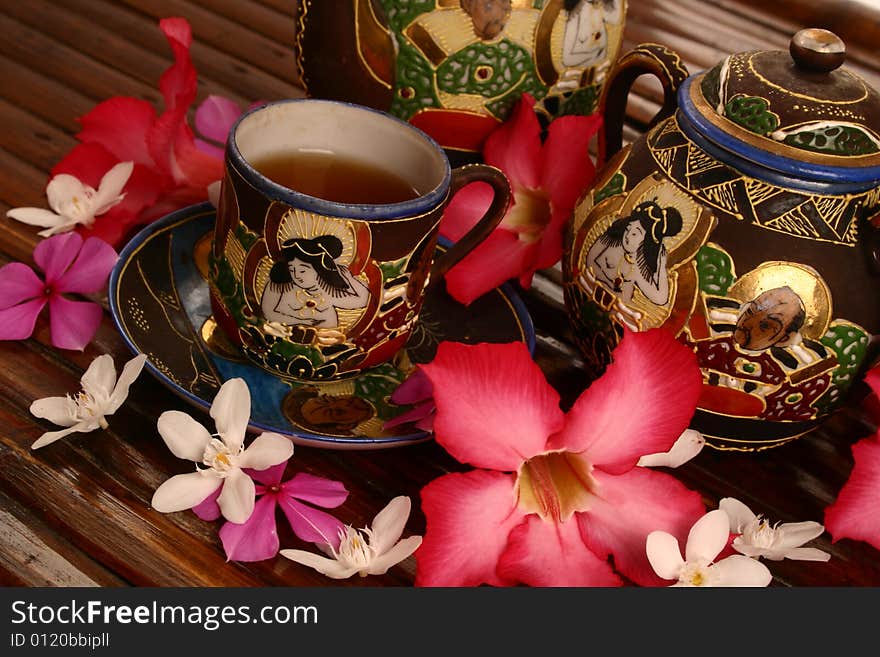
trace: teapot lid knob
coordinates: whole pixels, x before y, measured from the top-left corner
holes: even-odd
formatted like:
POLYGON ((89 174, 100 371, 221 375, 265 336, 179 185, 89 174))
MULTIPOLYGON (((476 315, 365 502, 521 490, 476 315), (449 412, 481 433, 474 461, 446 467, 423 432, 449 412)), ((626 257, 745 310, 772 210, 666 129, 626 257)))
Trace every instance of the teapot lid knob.
POLYGON ((845 44, 842 39, 832 32, 818 28, 809 28, 798 31, 791 40, 789 49, 792 57, 799 68, 816 72, 830 72, 838 68, 843 64, 846 54, 845 44))

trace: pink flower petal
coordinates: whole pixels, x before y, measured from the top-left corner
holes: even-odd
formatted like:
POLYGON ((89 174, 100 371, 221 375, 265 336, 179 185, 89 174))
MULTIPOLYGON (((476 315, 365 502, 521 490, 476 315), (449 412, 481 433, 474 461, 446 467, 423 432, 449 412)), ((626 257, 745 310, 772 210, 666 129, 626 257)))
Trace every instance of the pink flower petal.
POLYGON ((514 190, 521 188, 538 189, 540 182, 541 148, 540 125, 533 109, 536 100, 528 94, 523 94, 508 120, 500 127, 491 133, 485 142, 483 153, 485 162, 502 170, 508 178, 514 190))
POLYGON ((5 309, 43 294, 46 285, 34 272, 31 268, 21 262, 12 262, 0 268, 0 309, 5 309))
POLYGON ((549 224, 544 228, 531 256, 531 260, 525 267, 519 278, 520 285, 525 289, 529 289, 534 275, 536 271, 554 266, 561 258, 563 250, 563 234, 566 223, 570 215, 570 211, 562 211, 556 207, 551 207, 551 219, 549 224))
POLYGON ((590 462, 612 473, 627 472, 645 454, 668 451, 687 426, 694 412, 700 392, 702 380, 694 352, 677 342, 666 329, 653 329, 646 332, 634 333, 627 330, 622 341, 612 354, 613 362, 602 376, 581 395, 567 415, 565 429, 551 439, 552 446, 576 452, 586 451, 590 462))
POLYGON ((395 427, 410 423, 414 423, 417 427, 421 424, 423 427, 426 421, 430 421, 430 427, 433 428, 433 415, 435 411, 435 405, 433 399, 418 404, 413 408, 383 423, 383 429, 391 429, 395 427))
POLYGON ((84 242, 77 258, 67 271, 57 279, 54 288, 57 292, 67 292, 85 294, 95 293, 104 288, 110 273, 118 258, 117 254, 111 246, 102 240, 91 236, 84 242))
POLYGON ((522 241, 517 234, 502 228, 497 228, 490 236, 450 270, 445 277, 447 290, 451 296, 461 303, 466 305, 511 279, 519 277, 527 268, 533 257, 537 246, 522 241))
POLYGON ((523 461, 544 451, 547 437, 560 428, 564 417, 559 407, 559 395, 547 382, 541 370, 530 357, 527 347, 522 343, 464 345, 459 343, 445 342, 440 344, 433 362, 421 366, 433 384, 435 401, 437 409, 434 421, 435 439, 460 462, 498 471, 516 471, 523 461))
POLYGON ((235 101, 225 97, 211 94, 196 109, 194 120, 195 128, 200 135, 219 144, 225 144, 232 125, 241 114, 241 109, 235 101))
POLYGON ((847 481, 842 488, 836 500, 825 511, 825 526, 835 542, 843 538, 865 541, 880 550, 880 439, 875 436, 858 441, 852 448, 855 464, 847 481))
POLYGON ((214 521, 221 517, 222 514, 217 501, 221 491, 219 486, 215 491, 201 502, 191 509, 200 519, 207 521, 214 521))
POLYGON ((173 17, 161 19, 159 23, 159 27, 166 37, 175 59, 174 64, 165 71, 160 79, 159 86, 164 98, 167 110, 173 111, 182 108, 186 111, 195 99, 197 88, 197 74, 188 52, 192 42, 192 35, 189 23, 183 18, 173 17))
POLYGON ((41 297, 0 310, 0 340, 19 340, 28 338, 32 335, 36 320, 46 301, 46 297, 41 297))
POLYGON ((508 544, 498 563, 498 576, 533 586, 556 587, 571 587, 576 586, 591 587, 620 586, 623 582, 614 573, 609 563, 600 559, 587 548, 581 537, 576 518, 564 523, 547 522, 537 515, 530 515, 510 532, 508 544))
POLYGON ((83 350, 92 339, 100 326, 103 315, 103 309, 97 303, 69 300, 56 293, 49 299, 50 311, 50 327, 51 341, 54 346, 62 349, 83 350))
POLYGON ((67 270, 78 254, 83 242, 82 237, 74 232, 68 232, 50 237, 39 242, 33 252, 33 258, 36 263, 45 274, 45 280, 48 286, 53 286, 56 282, 67 270))
POLYGON ((456 473, 442 476, 426 485, 421 491, 422 509, 426 518, 426 531, 422 544, 415 554, 417 569, 415 582, 417 586, 475 586, 483 583, 499 586, 513 584, 497 575, 496 568, 499 559, 506 548, 510 531, 524 519, 524 514, 517 509, 514 493, 514 476, 481 470, 477 470, 462 474, 456 473))
POLYGON ((127 97, 113 97, 97 105, 87 114, 79 119, 82 128, 76 136, 82 142, 87 143, 92 142, 100 145, 108 151, 119 161, 129 160, 151 167, 155 165, 147 146, 147 135, 156 120, 156 113, 152 105, 144 100, 127 97))
POLYGON ((287 495, 280 495, 277 499, 294 533, 302 540, 319 544, 326 544, 338 549, 340 541, 340 531, 344 529, 344 525, 333 516, 323 511, 307 506, 287 495))
POLYGON ((92 142, 78 144, 60 161, 54 166, 51 173, 52 177, 62 174, 72 175, 85 184, 97 189, 104 174, 121 161, 100 144, 92 142))
POLYGON ((390 399, 394 404, 401 405, 408 405, 432 399, 433 389, 430 380, 427 376, 418 366, 407 378, 404 382, 399 385, 392 394, 390 399))
MULTIPOLYGON (((254 481, 268 486, 279 485, 283 477, 285 471, 288 464, 287 460, 282 462, 268 468, 261 470, 255 470, 247 467, 245 471, 254 481)), ((261 494, 258 486, 257 494, 261 494)))
POLYGON ((275 516, 276 504, 276 499, 274 495, 266 495, 256 501, 253 511, 246 521, 241 524, 229 522, 225 523, 218 533, 229 561, 252 562, 273 558, 278 552, 280 547, 275 516))
POLYGON ((440 234, 453 242, 459 241, 482 217, 489 208, 494 196, 493 188, 487 183, 481 182, 474 182, 465 186, 454 195, 445 208, 440 226, 440 234))
POLYGON ((222 159, 225 153, 224 148, 222 148, 199 138, 195 138, 195 147, 203 153, 217 159, 222 159))
POLYGON ((684 546, 691 527, 706 512, 699 493, 689 490, 671 475, 643 468, 636 468, 623 475, 611 475, 599 469, 592 471, 599 487, 592 506, 588 511, 577 514, 583 539, 590 549, 602 559, 612 554, 616 570, 624 576, 640 585, 659 585, 667 583, 657 577, 648 561, 646 553, 646 541, 648 534, 655 530, 664 531, 672 535, 684 546))
POLYGON ((207 200, 207 187, 213 182, 223 177, 224 172, 223 155, 217 156, 203 152, 196 146, 194 138, 190 129, 187 125, 183 124, 178 127, 177 137, 174 144, 173 153, 175 167, 182 173, 182 181, 199 192, 201 200, 207 200))
POLYGON ((585 191, 595 176, 595 166, 589 154, 589 143, 603 124, 600 115, 584 116, 569 115, 557 118, 550 123, 547 138, 541 150, 541 188, 549 195, 552 204, 570 212, 581 194, 585 191))
POLYGON ((294 498, 326 508, 335 508, 344 503, 348 496, 348 492, 343 483, 303 472, 299 472, 281 486, 281 490, 286 494, 294 498))

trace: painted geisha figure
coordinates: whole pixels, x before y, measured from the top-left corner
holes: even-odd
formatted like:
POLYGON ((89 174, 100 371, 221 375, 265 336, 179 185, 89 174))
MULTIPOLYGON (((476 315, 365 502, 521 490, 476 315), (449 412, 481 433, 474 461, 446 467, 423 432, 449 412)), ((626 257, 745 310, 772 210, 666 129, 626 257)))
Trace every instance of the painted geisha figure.
POLYGON ((352 274, 346 266, 337 262, 343 251, 342 241, 334 235, 323 235, 315 238, 294 238, 286 240, 281 246, 281 259, 274 263, 269 274, 269 279, 261 298, 261 309, 266 320, 291 325, 302 325, 319 328, 335 328, 339 326, 338 309, 361 309, 367 306, 370 294, 368 288, 352 274))
POLYGON ((627 304, 632 302, 636 289, 649 301, 659 307, 669 302, 669 282, 667 268, 667 250, 664 244, 664 238, 675 236, 682 230, 683 222, 681 214, 675 207, 662 207, 655 201, 645 201, 636 206, 630 215, 618 219, 612 223, 590 248, 586 258, 587 269, 596 281, 616 293, 618 301, 627 304))

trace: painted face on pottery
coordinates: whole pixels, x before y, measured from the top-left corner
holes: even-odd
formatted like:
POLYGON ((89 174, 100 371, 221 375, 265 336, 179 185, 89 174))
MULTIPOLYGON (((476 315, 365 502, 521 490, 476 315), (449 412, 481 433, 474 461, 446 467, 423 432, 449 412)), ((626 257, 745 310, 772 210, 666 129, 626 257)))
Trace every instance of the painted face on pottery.
POLYGON ((311 264, 295 258, 287 265, 292 279, 299 287, 306 289, 311 289, 317 286, 318 282, 318 276, 316 270, 311 264))
POLYGON ((599 63, 604 57, 607 50, 608 41, 602 0, 580 0, 569 13, 565 28, 563 44, 563 65, 570 67, 585 67, 599 63))
POLYGON ((634 220, 629 223, 624 233, 622 245, 625 252, 630 255, 634 255, 639 246, 643 242, 645 235, 645 231, 640 222, 634 220))
POLYGON ((787 286, 766 291, 744 307, 737 322, 734 337, 735 342, 743 348, 754 351, 758 351, 785 344, 800 330, 805 320, 805 312, 802 302, 796 293, 787 286))
POLYGON ((511 0, 461 0, 460 4, 462 9, 470 16, 473 22, 474 33, 481 39, 490 40, 498 36, 504 29, 511 13, 511 0))
POLYGON ((373 416, 373 410, 367 402, 357 397, 337 397, 321 395, 307 399, 300 408, 300 415, 310 424, 314 426, 330 426, 341 427, 349 430, 361 422, 366 420, 373 416))

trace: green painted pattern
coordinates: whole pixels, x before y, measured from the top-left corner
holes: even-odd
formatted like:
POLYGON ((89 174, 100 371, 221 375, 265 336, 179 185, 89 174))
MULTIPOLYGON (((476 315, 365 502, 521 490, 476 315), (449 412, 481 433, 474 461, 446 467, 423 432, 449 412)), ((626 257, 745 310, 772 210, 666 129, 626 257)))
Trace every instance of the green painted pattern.
POLYGON ((383 282, 385 282, 399 278, 402 274, 408 259, 406 257, 392 262, 384 262, 379 264, 379 267, 382 273, 383 282))
POLYGON ((704 245, 696 254, 696 259, 700 291, 716 296, 725 296, 735 279, 732 261, 726 253, 709 245, 704 245))
POLYGON ((388 362, 370 369, 354 380, 355 395, 368 401, 373 405, 380 419, 387 420, 400 414, 405 408, 388 403, 388 399, 397 387, 402 383, 407 376, 400 370, 388 362))
POLYGON ((827 412, 838 402, 855 381, 860 367, 866 357, 869 340, 869 335, 859 327, 848 323, 836 321, 832 323, 820 342, 836 354, 838 365, 832 374, 831 388, 814 404, 820 411, 827 412))
POLYGON ((876 142, 863 130, 853 126, 833 125, 788 135, 783 139, 784 143, 800 149, 819 153, 843 156, 857 156, 880 152, 876 142))
POLYGON ((594 203, 598 204, 604 200, 613 196, 623 193, 626 179, 622 172, 616 172, 606 185, 601 188, 594 196, 594 203))
POLYGON ((406 41, 404 37, 398 36, 399 49, 396 60, 396 87, 390 110, 392 114, 407 120, 419 111, 425 108, 442 106, 434 90, 433 79, 434 71, 429 63, 418 50, 406 41), (412 93, 411 97, 403 97, 402 92, 412 93))
POLYGON ((209 267, 212 273, 212 278, 221 297, 223 304, 238 324, 242 324, 247 321, 243 313, 245 306, 245 300, 242 288, 236 279, 233 269, 224 255, 217 259, 211 254, 209 258, 209 267))
POLYGON ((770 104, 766 99, 738 94, 728 101, 724 108, 724 115, 733 122, 758 135, 765 136, 776 130, 780 123, 779 116, 770 110, 770 104))
POLYGON ((243 247, 245 252, 248 252, 253 245, 259 240, 259 235, 246 227, 243 223, 239 222, 234 231, 235 236, 243 247))
POLYGON ((723 62, 710 70, 705 74, 701 83, 701 90, 705 99, 713 108, 717 108, 720 103, 720 73, 723 62))
POLYGON ((524 48, 506 39, 494 43, 474 43, 450 56, 437 68, 437 85, 439 90, 452 94, 471 94, 498 99, 486 105, 490 112, 498 118, 504 118, 523 92, 527 92, 539 99, 546 95, 546 87, 538 80, 531 54, 524 48), (478 70, 492 70, 485 79, 479 77, 478 70))
MULTIPOLYGON (((378 0, 384 12, 389 26, 394 30, 399 32, 405 28, 417 17, 422 14, 434 11, 436 8, 436 0, 378 0)), ((328 0, 321 0, 325 2, 328 0)))
POLYGON ((582 88, 563 96, 558 114, 559 116, 570 115, 589 115, 594 113, 597 109, 601 85, 597 84, 582 88))

